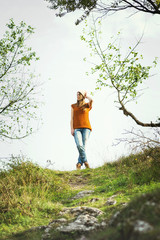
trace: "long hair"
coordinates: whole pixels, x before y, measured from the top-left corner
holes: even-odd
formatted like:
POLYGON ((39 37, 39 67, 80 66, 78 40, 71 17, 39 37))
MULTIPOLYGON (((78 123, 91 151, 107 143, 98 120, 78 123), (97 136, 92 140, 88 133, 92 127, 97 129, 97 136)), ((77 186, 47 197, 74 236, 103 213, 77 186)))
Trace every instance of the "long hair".
POLYGON ((85 102, 85 98, 81 99, 83 100, 77 100, 77 106, 81 108, 82 110, 86 110, 84 109, 87 108, 87 103, 85 102))
POLYGON ((84 105, 85 103, 85 98, 83 96, 83 99, 79 100, 77 100, 77 105, 79 108, 80 105, 84 105))

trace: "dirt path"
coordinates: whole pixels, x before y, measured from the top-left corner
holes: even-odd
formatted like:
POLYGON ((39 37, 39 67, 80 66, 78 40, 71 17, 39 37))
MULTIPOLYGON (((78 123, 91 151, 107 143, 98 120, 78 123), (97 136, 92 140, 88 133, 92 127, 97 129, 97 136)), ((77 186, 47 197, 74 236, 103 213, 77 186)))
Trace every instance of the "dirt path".
POLYGON ((81 175, 75 175, 71 180, 70 178, 69 184, 72 189, 77 189, 75 190, 81 189, 85 190, 85 189, 87 190, 89 188, 87 178, 85 178, 81 175))

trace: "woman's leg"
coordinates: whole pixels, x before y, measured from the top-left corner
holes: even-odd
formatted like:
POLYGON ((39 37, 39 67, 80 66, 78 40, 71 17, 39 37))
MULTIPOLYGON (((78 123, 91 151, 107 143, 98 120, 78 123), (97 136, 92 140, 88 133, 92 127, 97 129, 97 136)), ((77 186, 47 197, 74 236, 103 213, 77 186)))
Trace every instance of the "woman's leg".
POLYGON ((77 147, 79 153, 78 164, 79 162, 82 166, 83 164, 83 163, 87 161, 85 149, 85 145, 84 143, 86 142, 85 137, 86 139, 85 134, 87 137, 87 134, 83 133, 83 129, 75 129, 74 133, 74 137, 77 147))
MULTIPOLYGON (((88 139, 90 135, 91 130, 86 128, 82 129, 82 138, 84 150, 86 149, 86 144, 88 139)), ((84 162, 86 167, 88 168, 89 166, 87 162, 87 157, 86 157, 83 162, 84 162)), ((85 154, 86 156, 86 151, 85 154)))

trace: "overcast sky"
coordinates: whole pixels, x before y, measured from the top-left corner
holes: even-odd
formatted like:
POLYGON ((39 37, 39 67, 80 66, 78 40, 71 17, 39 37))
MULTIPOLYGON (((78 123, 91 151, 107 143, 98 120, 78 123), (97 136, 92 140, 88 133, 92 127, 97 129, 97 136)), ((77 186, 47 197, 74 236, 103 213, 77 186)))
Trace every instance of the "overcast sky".
MULTIPOLYGON (((70 133, 70 116, 71 104, 76 102, 76 92, 80 89, 86 89, 89 95, 94 90, 96 78, 93 76, 86 76, 86 73, 91 67, 90 63, 83 62, 83 58, 89 55, 89 50, 80 39, 84 25, 83 23, 76 27, 74 23, 81 13, 70 14, 62 18, 56 18, 54 10, 47 9, 47 3, 41 0, 13 0, 0 0, 0 37, 6 31, 5 25, 12 17, 17 25, 22 20, 34 27, 36 34, 32 35, 28 43, 40 58, 40 61, 32 65, 37 74, 41 74, 40 80, 44 82, 43 89, 44 96, 43 100, 45 104, 41 109, 43 120, 43 125, 38 132, 23 140, 8 142, 0 142, 0 157, 8 157, 12 154, 24 154, 33 161, 45 167, 47 166, 47 160, 51 160, 53 164, 52 168, 62 170, 74 170, 77 162, 78 154, 73 138, 70 133)), ((93 108, 90 112, 90 119, 93 130, 89 140, 87 150, 89 162, 92 168, 99 166, 106 162, 115 160, 123 154, 127 154, 128 150, 123 144, 116 147, 111 146, 116 138, 120 138, 125 129, 131 129, 131 127, 137 127, 133 121, 122 114, 116 107, 114 102, 115 96, 111 90, 104 89, 99 92, 97 91, 93 97, 94 102, 93 108)), ((153 59, 160 56, 160 50, 159 46, 160 38, 160 16, 154 16, 147 14, 140 13, 128 18, 129 14, 121 12, 105 18, 102 23, 102 27, 104 38, 108 42, 110 37, 120 31, 122 32, 122 37, 125 43, 124 50, 131 44, 134 44, 144 30, 143 44, 139 45, 139 49, 144 56, 144 63, 150 65, 153 59)), ((157 71, 157 75, 149 79, 144 87, 147 87, 142 97, 138 100, 138 104, 130 104, 130 109, 142 122, 155 121, 158 116, 160 107, 160 87, 159 74, 157 71)))

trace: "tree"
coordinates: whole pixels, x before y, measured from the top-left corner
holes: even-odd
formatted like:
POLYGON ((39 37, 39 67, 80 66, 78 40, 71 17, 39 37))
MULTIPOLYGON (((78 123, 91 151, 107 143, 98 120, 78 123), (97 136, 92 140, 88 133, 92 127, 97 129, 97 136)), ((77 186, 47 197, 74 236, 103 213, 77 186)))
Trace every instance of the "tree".
POLYGON ((76 21, 76 24, 78 24, 82 21, 92 12, 98 12, 102 16, 106 15, 106 14, 124 10, 128 9, 132 9, 139 12, 142 12, 154 14, 160 14, 160 0, 108 0, 102 0, 104 1, 98 0, 44 0, 50 3, 50 8, 52 9, 59 10, 59 13, 57 14, 56 15, 61 17, 68 13, 73 12, 80 9, 84 11, 83 16, 82 14, 81 18, 76 21))
POLYGON ((36 118, 36 114, 34 110, 38 107, 37 102, 35 96, 37 89, 38 85, 36 83, 34 74, 30 72, 29 67, 32 61, 37 61, 38 59, 35 52, 33 52, 31 48, 25 45, 26 40, 34 33, 34 29, 30 26, 28 26, 22 21, 19 25, 15 25, 15 24, 12 18, 6 25, 8 29, 0 40, 0 138, 4 140, 4 139, 8 138, 13 139, 18 139, 23 138, 29 135, 33 131, 29 124, 31 120, 36 118))
POLYGON ((143 151, 146 149, 159 149, 160 151, 160 129, 158 128, 153 128, 153 132, 147 133, 145 133, 141 130, 136 130, 133 128, 130 130, 125 130, 124 134, 123 132, 123 137, 119 139, 116 139, 116 144, 114 145, 119 145, 117 144, 123 143, 127 144, 131 146, 132 144, 132 151, 143 150, 143 151))
POLYGON ((86 22, 86 26, 83 30, 83 36, 81 36, 81 39, 86 42, 91 50, 91 56, 96 56, 100 59, 100 63, 96 63, 91 69, 93 74, 98 72, 99 74, 98 78, 96 82, 97 86, 96 89, 98 90, 102 87, 108 87, 115 90, 117 95, 117 99, 116 102, 119 106, 119 110, 123 110, 124 115, 129 116, 139 125, 145 127, 160 127, 160 121, 153 123, 154 122, 145 123, 141 121, 130 111, 125 106, 130 102, 136 100, 138 95, 139 85, 143 83, 144 81, 148 79, 150 69, 157 64, 156 58, 153 62, 153 66, 142 66, 141 61, 143 60, 143 56, 136 51, 136 47, 140 44, 141 38, 134 47, 130 47, 126 56, 124 58, 117 43, 118 39, 112 39, 112 43, 109 43, 103 50, 99 40, 99 36, 101 33, 101 31, 97 31, 96 26, 92 27, 88 34, 87 32, 86 34, 87 24, 86 22))

